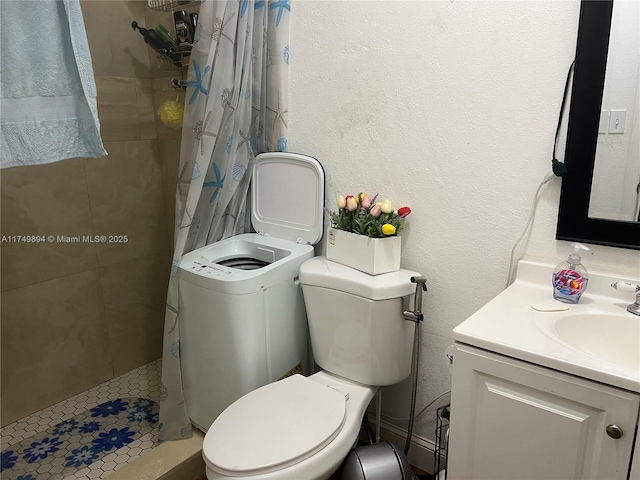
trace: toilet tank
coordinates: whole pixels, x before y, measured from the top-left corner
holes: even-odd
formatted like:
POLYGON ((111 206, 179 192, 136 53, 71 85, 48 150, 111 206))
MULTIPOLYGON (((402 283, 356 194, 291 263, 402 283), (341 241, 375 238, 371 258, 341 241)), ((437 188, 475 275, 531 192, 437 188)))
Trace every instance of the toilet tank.
POLYGON ((303 292, 314 359, 319 366, 332 373, 368 385, 380 386, 396 384, 410 375, 415 324, 403 318, 403 297, 412 296, 415 291, 415 284, 411 283, 411 277, 421 275, 416 272, 404 270, 373 276, 328 260, 324 257, 315 257, 301 264, 299 278, 303 292))

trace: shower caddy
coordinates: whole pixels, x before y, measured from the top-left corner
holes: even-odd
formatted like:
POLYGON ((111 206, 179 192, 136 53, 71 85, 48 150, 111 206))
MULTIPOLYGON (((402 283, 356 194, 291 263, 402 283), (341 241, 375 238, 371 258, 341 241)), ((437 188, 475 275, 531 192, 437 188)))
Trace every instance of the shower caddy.
MULTIPOLYGON (((184 59, 190 56, 193 44, 189 44, 181 43, 180 45, 171 47, 166 51, 156 51, 158 64, 161 69, 181 69, 181 79, 171 78, 171 84, 174 88, 185 90, 186 88, 185 72, 189 65, 184 65, 184 59), (182 61, 180 65, 176 65, 176 63, 168 57, 168 54, 178 55, 182 61)), ((169 13, 173 14, 174 11, 179 10, 200 4, 202 0, 147 0, 147 6, 152 10, 169 13)), ((173 28, 173 33, 177 36, 175 30, 175 25, 172 24, 173 28)))

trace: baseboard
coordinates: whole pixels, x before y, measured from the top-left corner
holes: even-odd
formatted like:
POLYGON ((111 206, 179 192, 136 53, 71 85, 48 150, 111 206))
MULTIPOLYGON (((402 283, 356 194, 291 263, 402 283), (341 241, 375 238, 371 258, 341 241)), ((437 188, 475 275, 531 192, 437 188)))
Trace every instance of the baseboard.
MULTIPOLYGON (((409 463, 419 468, 428 473, 434 473, 434 458, 435 444, 432 440, 413 434, 412 437, 408 457, 409 463)), ((380 437, 381 441, 388 441, 392 443, 402 450, 404 449, 407 434, 406 430, 384 421, 381 421, 380 430, 380 437)), ((370 425, 375 428, 375 415, 368 415, 370 425)), ((361 432, 361 439, 366 442, 366 440, 361 432)), ((441 459, 442 465, 445 459, 441 459)))

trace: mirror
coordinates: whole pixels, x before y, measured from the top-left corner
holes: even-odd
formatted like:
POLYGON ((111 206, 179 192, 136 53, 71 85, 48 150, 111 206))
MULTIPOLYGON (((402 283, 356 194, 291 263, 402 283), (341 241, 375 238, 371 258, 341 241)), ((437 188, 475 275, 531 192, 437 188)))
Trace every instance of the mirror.
MULTIPOLYGON (((614 184, 614 188, 608 191, 619 195, 625 188, 631 191, 633 208, 638 201, 635 190, 639 178, 631 179, 627 169, 632 172, 638 162, 638 139, 630 136, 639 121, 632 118, 638 116, 637 95, 638 65, 635 66, 635 83, 633 87, 624 87, 635 90, 628 94, 632 99, 628 105, 603 105, 603 94, 605 90, 605 75, 608 69, 608 54, 611 49, 611 68, 614 75, 620 52, 614 52, 619 32, 612 32, 611 28, 618 28, 618 14, 614 15, 616 22, 612 24, 614 1, 602 1, 582 0, 581 5, 575 68, 567 133, 567 139, 564 163, 568 171, 562 182, 556 239, 578 241, 625 248, 640 249, 640 223, 633 220, 633 213, 625 220, 620 220, 623 214, 606 207, 607 202, 620 204, 620 200, 613 200, 602 194, 602 185, 614 184), (607 109, 610 121, 611 110, 626 110, 625 134, 608 133, 609 126, 606 121, 607 133, 598 135, 602 107, 607 109), (619 164, 611 164, 607 147, 620 139, 627 139, 629 155, 633 156, 628 163, 629 156, 622 157, 619 164), (622 184, 617 186, 611 179, 612 171, 622 184), (616 170, 621 168, 626 171, 622 173, 616 170), (590 208, 592 196, 593 204, 590 208)), ((638 49, 637 30, 635 39, 626 39, 626 45, 638 49)), ((621 0, 622 6, 638 3, 621 0)), ((611 89, 619 89, 622 85, 613 85, 611 89)), ((609 83, 616 81, 613 75, 609 83)), ((628 77, 633 78, 633 71, 628 77)))
POLYGON ((640 1, 619 1, 615 0, 613 5, 605 79, 602 102, 589 210, 589 217, 626 221, 638 221, 639 193, 637 189, 640 179, 640 123, 638 119, 638 109, 640 102, 638 86, 640 73, 640 1))

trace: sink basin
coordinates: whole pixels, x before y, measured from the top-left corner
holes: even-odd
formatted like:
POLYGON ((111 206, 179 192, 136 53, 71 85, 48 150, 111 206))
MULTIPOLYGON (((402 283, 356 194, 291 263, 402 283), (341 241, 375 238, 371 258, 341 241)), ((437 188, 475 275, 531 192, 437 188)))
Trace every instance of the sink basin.
POLYGON ((577 314, 564 316, 557 320, 553 327, 557 336, 570 346, 578 350, 585 352, 622 368, 640 371, 640 317, 631 314, 627 315, 619 315, 596 313, 590 314, 577 314))

